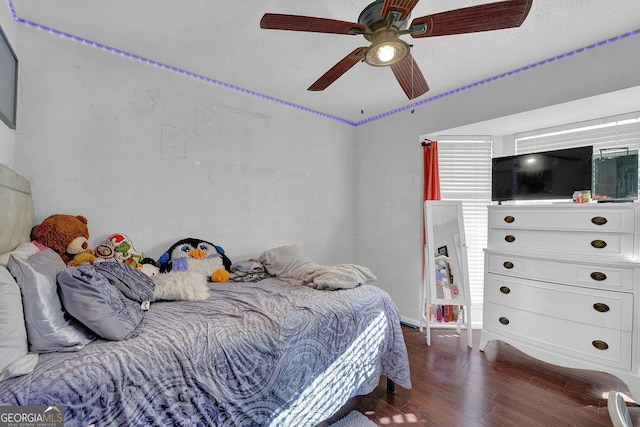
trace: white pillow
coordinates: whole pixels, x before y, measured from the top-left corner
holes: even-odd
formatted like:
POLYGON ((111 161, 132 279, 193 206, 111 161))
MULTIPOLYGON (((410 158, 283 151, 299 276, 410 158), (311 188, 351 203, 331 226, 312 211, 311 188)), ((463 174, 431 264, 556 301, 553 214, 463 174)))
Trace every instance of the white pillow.
POLYGON ((0 266, 0 381, 15 376, 27 374, 33 371, 38 359, 36 354, 29 354, 26 328, 24 320, 22 302, 20 290, 15 280, 5 267, 0 266))
POLYGON ((28 259, 30 256, 44 249, 40 247, 34 242, 29 242, 21 244, 12 251, 0 255, 0 266, 7 267, 10 256, 16 256, 21 259, 24 260, 28 259))

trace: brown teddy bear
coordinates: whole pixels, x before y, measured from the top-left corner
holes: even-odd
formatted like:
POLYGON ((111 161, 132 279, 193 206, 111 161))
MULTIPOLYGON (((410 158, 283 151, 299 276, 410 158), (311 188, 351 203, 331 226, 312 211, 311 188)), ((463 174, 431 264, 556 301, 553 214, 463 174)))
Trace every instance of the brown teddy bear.
POLYGON ((60 255, 66 265, 80 265, 85 262, 93 262, 95 258, 94 250, 90 249, 88 243, 89 233, 87 224, 88 222, 84 216, 80 215, 75 216, 62 214, 54 214, 45 219, 42 223, 33 228, 31 238, 41 244, 52 249, 60 255))

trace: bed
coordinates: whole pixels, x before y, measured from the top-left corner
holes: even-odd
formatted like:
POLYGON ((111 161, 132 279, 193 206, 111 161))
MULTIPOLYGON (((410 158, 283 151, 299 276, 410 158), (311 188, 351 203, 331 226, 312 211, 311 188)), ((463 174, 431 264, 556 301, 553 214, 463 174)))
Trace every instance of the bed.
MULTIPOLYGON (((5 366, 0 365, 4 379, 0 383, 0 405, 24 405, 55 406, 63 411, 66 426, 154 425, 251 426, 314 426, 331 417, 352 397, 373 392, 382 377, 405 388, 411 387, 407 354, 397 309, 388 294, 370 282, 352 288, 328 291, 290 283, 277 277, 269 277, 259 281, 211 284, 208 299, 200 301, 153 301, 129 338, 115 341, 92 337, 77 347, 43 353, 29 351, 23 339, 0 325, 0 348, 5 366), (11 342, 17 343, 18 352, 8 348, 11 342)), ((29 182, 8 168, 0 165, 0 253, 9 253, 28 241, 33 219, 33 210, 29 182)), ((15 295, 16 283, 11 283, 4 272, 0 278, 0 323, 7 324, 7 296, 15 295)), ((24 300, 23 310, 27 313, 29 301, 24 300)))

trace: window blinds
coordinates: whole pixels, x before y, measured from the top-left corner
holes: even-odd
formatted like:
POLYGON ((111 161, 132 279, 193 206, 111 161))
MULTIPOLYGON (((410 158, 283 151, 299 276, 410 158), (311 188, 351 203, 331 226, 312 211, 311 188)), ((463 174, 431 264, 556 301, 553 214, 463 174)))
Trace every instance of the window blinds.
POLYGON ((484 256, 483 249, 487 244, 487 207, 491 202, 491 172, 492 142, 491 137, 477 136, 470 137, 448 136, 439 136, 438 141, 441 196, 442 200, 458 200, 462 201, 468 255, 470 296, 472 305, 482 305, 484 284, 484 256))
POLYGON ((517 154, 522 154, 583 146, 593 145, 595 154, 599 154, 603 150, 619 149, 640 150, 640 112, 626 114, 560 126, 517 134, 515 136, 517 154))

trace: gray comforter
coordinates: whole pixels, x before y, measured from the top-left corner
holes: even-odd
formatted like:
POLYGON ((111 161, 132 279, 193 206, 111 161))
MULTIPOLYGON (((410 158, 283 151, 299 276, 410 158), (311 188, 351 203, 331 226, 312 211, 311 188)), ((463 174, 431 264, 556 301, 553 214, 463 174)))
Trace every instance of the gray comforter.
POLYGON ((363 285, 352 289, 329 292, 302 286, 293 286, 277 279, 268 279, 255 283, 231 283, 211 285, 209 300, 194 302, 154 302, 138 328, 136 337, 123 341, 95 341, 76 353, 41 353, 38 365, 32 374, 0 382, 0 405, 61 405, 65 411, 66 427, 93 424, 97 426, 148 425, 177 426, 313 426, 332 415, 351 397, 369 393, 377 386, 382 374, 406 389, 411 387, 407 355, 396 308, 388 294, 373 285, 363 285))

